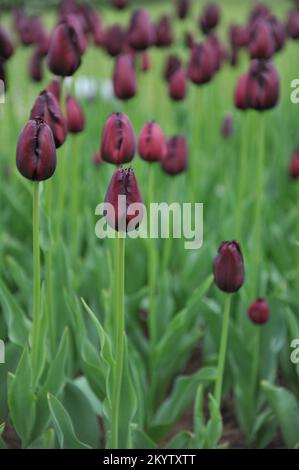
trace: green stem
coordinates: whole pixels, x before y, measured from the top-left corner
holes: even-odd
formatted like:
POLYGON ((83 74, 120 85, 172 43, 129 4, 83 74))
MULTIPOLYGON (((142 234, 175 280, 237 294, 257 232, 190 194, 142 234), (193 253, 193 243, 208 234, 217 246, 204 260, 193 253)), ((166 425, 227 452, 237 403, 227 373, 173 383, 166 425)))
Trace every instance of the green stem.
POLYGON ((258 383, 259 375, 260 353, 261 332, 261 328, 258 324, 255 329, 256 330, 255 334, 254 343, 253 357, 252 368, 252 397, 254 401, 254 399, 258 383))
POLYGON ((78 212, 79 204, 79 185, 80 181, 79 168, 79 162, 77 148, 76 144, 77 142, 76 136, 72 136, 72 150, 71 154, 72 162, 71 169, 72 167, 72 178, 71 176, 72 186, 71 207, 70 212, 71 218, 70 223, 71 235, 70 233, 71 250, 71 254, 73 262, 75 261, 77 253, 78 245, 78 222, 79 216, 78 212))
POLYGON ((38 360, 38 334, 39 324, 40 302, 40 285, 41 281, 40 260, 39 229, 39 182, 34 182, 33 185, 33 313, 32 336, 32 369, 34 374, 37 369, 36 365, 38 360))
MULTIPOLYGON (((56 241, 60 239, 63 225, 63 219, 65 211, 65 186, 66 186, 67 154, 66 149, 67 141, 65 141, 60 150, 58 172, 58 183, 59 185, 58 190, 57 213, 56 237, 56 241)), ((64 80, 62 77, 61 82, 61 94, 60 103, 62 112, 65 116, 65 99, 66 101, 65 93, 64 80)))
MULTIPOLYGON (((164 245, 163 257, 162 264, 162 271, 164 274, 164 272, 167 268, 169 263, 169 259, 171 254, 173 241, 172 233, 169 233, 169 238, 165 240, 164 245)), ((169 203, 170 205, 173 201, 174 196, 175 192, 175 179, 173 178, 172 177, 169 186, 169 203)), ((170 225, 170 231, 172 227, 173 229, 173 223, 171 227, 170 225)))
POLYGON ((115 367, 114 380, 114 387, 112 401, 112 448, 116 450, 119 446, 119 415, 121 392, 122 380, 123 372, 124 352, 125 319, 124 298, 125 268, 125 238, 122 238, 118 232, 117 237, 117 252, 118 256, 117 271, 117 281, 118 286, 116 294, 117 296, 117 306, 116 329, 115 367))
MULTIPOLYGON (((155 297, 156 291, 156 269, 157 259, 156 246, 155 239, 148 238, 148 275, 149 297, 149 325, 151 344, 152 351, 153 353, 157 340, 156 310, 156 301, 155 297)), ((149 163, 148 197, 148 214, 150 218, 150 205, 154 200, 154 165, 149 163)), ((150 231, 150 219, 148 225, 150 231)))
POLYGON ((52 271, 52 247, 53 243, 52 232, 52 207, 53 185, 53 179, 49 179, 45 187, 46 207, 46 211, 48 222, 49 244, 48 249, 45 254, 45 286, 47 301, 47 311, 49 331, 51 352, 53 358, 55 354, 56 350, 56 329, 54 313, 53 302, 53 294, 52 271))
POLYGON ((248 145, 249 123, 249 116, 248 111, 245 116, 244 115, 245 119, 242 123, 241 149, 240 171, 237 197, 236 220, 235 233, 236 239, 241 241, 243 233, 242 234, 243 224, 244 209, 245 191, 245 186, 247 170, 247 159, 248 145))
POLYGON ((232 296, 231 294, 226 294, 224 304, 224 313, 222 327, 220 347, 219 354, 218 362, 217 375, 215 386, 215 397, 220 409, 221 400, 223 379, 225 362, 227 346, 228 336, 229 323, 231 302, 232 296))
MULTIPOLYGON (((191 183, 190 187, 191 193, 191 199, 196 201, 199 192, 200 186, 200 176, 201 172, 199 168, 200 153, 201 143, 201 117, 202 109, 203 95, 202 91, 200 87, 196 86, 194 89, 196 94, 194 98, 194 101, 196 104, 197 119, 195 119, 195 124, 193 124, 192 135, 192 151, 190 164, 191 178, 191 183)), ((192 115, 193 120, 195 115, 192 115)))

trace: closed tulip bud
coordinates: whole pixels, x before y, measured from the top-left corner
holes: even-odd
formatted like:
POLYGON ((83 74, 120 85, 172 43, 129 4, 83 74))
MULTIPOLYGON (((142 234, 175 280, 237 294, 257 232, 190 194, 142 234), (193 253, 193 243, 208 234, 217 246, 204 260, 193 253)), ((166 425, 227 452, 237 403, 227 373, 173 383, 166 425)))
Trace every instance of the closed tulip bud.
POLYGON ((64 142, 66 138, 67 133, 67 129, 65 119, 62 113, 59 103, 51 92, 45 90, 40 93, 31 111, 30 119, 41 119, 47 123, 50 127, 52 131, 54 137, 56 148, 60 147, 64 142))
POLYGON ((124 113, 112 113, 107 120, 102 133, 101 152, 102 157, 106 162, 118 165, 130 162, 134 156, 136 147, 134 133, 130 120, 124 113))
POLYGON ((49 126, 45 122, 40 119, 34 119, 28 121, 22 131, 18 141, 16 155, 16 162, 19 172, 28 179, 39 181, 50 178, 54 173, 56 166, 56 152, 54 140, 52 132, 49 126))
POLYGON ((144 50, 148 48, 153 44, 155 37, 155 32, 151 20, 149 13, 145 10, 136 10, 132 16, 128 33, 128 38, 129 44, 131 48, 139 51, 144 50))
POLYGON ((293 11, 289 13, 288 19, 286 24, 286 28, 288 36, 292 39, 299 39, 299 11, 293 11))
POLYGON ((113 77, 113 81, 114 93, 117 98, 123 100, 127 100, 135 96, 137 88, 137 85, 135 72, 132 57, 127 54, 121 54, 116 58, 113 77))
POLYGON ((85 121, 84 115, 82 110, 79 104, 74 97, 69 95, 66 100, 66 109, 67 127, 69 132, 72 133, 79 133, 84 129, 85 121))
POLYGON ((83 44, 80 44, 80 39, 78 33, 78 27, 75 22, 64 19, 56 26, 51 36, 47 60, 49 68, 54 75, 65 76, 72 76, 79 67, 81 63, 82 48, 83 44))
POLYGON ((295 180, 299 179, 299 150, 296 150, 292 156, 289 166, 289 177, 295 180))
POLYGON ((93 158, 92 160, 94 165, 96 166, 100 166, 103 162, 103 160, 100 152, 96 152, 95 154, 94 152, 93 158))
POLYGON ((219 70, 221 66, 224 59, 225 53, 224 49, 220 41, 217 36, 212 33, 208 36, 207 41, 207 43, 210 47, 211 48, 214 65, 213 67, 215 72, 219 70))
POLYGON ((261 325, 267 322, 269 318, 270 312, 268 304, 266 300, 262 298, 258 298, 250 304, 248 311, 248 315, 251 321, 256 324, 261 325))
POLYGON ((126 33, 122 27, 118 25, 113 25, 105 30, 104 38, 104 42, 105 48, 107 52, 110 56, 115 57, 123 51, 126 44, 127 37, 126 33))
POLYGON ((60 101, 60 96, 61 90, 60 81, 56 79, 53 79, 48 85, 47 90, 52 93, 57 100, 59 103, 60 101))
POLYGON ((187 31, 185 34, 185 45, 188 49, 192 49, 195 44, 195 41, 193 33, 187 31))
POLYGON ((126 8, 128 4, 128 0, 111 0, 112 5, 117 9, 122 9, 126 8))
POLYGON ((190 8, 190 0, 177 0, 176 11, 177 11, 177 15, 179 19, 185 19, 188 15, 190 8))
POLYGON ((231 293, 238 291, 244 282, 244 266, 242 252, 239 243, 235 241, 230 242, 225 240, 219 247, 217 256, 214 260, 213 269, 215 282, 218 288, 224 292, 231 293))
POLYGON ((97 12, 90 7, 86 7, 84 11, 86 20, 88 24, 89 33, 91 34, 95 45, 100 46, 103 44, 104 40, 104 32, 102 27, 101 20, 97 12))
POLYGON ((220 20, 220 7, 215 3, 211 3, 206 6, 206 7, 199 21, 200 26, 203 33, 207 34, 215 28, 218 24, 220 20))
POLYGON ((185 98, 187 86, 186 85, 186 74, 185 70, 181 68, 176 71, 171 77, 169 81, 169 97, 175 101, 183 100, 185 98))
POLYGON ((182 63, 180 58, 174 54, 172 54, 168 56, 165 67, 164 72, 164 79, 167 81, 169 81, 171 77, 177 70, 181 68, 182 63))
POLYGON ((232 113, 228 113, 224 118, 222 122, 221 129, 221 133, 224 139, 225 138, 226 139, 230 137, 233 133, 234 128, 233 117, 232 113))
POLYGON ((167 142, 167 148, 166 155, 162 161, 161 159, 161 164, 163 171, 172 176, 174 176, 186 170, 188 163, 188 150, 187 143, 185 137, 181 135, 177 135, 170 138, 167 142))
POLYGON ((143 51, 141 54, 141 70, 144 72, 148 72, 146 71, 150 70, 151 64, 150 56, 148 51, 143 51))
POLYGON ((43 76, 42 61, 42 57, 39 52, 38 50, 34 51, 29 62, 29 75, 32 80, 36 82, 40 82, 42 80, 43 76))
POLYGON ((158 47, 167 47, 171 45, 173 41, 173 37, 172 33, 171 24, 170 20, 168 16, 164 15, 165 16, 162 16, 157 25, 155 30, 156 36, 155 45, 158 47))
POLYGON ((266 18, 271 15, 271 11, 269 7, 266 5, 262 4, 258 4, 256 5, 255 5, 251 12, 250 17, 250 22, 252 22, 260 18, 266 18))
POLYGON ((188 77, 193 83, 198 84, 203 84, 208 82, 212 79, 215 69, 214 70, 215 65, 212 48, 206 43, 201 44, 197 44, 192 48, 188 66, 188 77))
POLYGON ((254 22, 250 29, 249 46, 250 55, 252 59, 267 59, 271 58, 275 51, 275 45, 273 36, 268 20, 261 19, 254 22))
POLYGON ((108 209, 106 212, 106 219, 109 225, 116 231, 129 231, 138 227, 143 217, 143 206, 142 208, 143 201, 134 172, 132 168, 124 169, 119 167, 113 175, 106 194, 105 203, 109 203, 113 206, 114 214, 112 214, 108 209), (134 227, 129 228, 129 224, 134 218, 134 227), (133 204, 138 204, 138 207, 128 207, 133 204), (126 196, 124 201, 120 196, 126 196))
POLYGON ((246 24, 245 26, 239 25, 232 25, 230 29, 230 41, 233 48, 244 48, 248 46, 249 40, 249 28, 246 24))
POLYGON ((247 110, 249 108, 248 101, 248 74, 242 74, 239 78, 235 89, 234 100, 236 108, 243 111, 247 110))
POLYGON ((11 40, 6 30, 3 26, 0 25, 0 55, 3 59, 7 60, 12 56, 14 52, 14 48, 11 40))
POLYGON ((281 50, 284 46, 286 37, 286 32, 284 24, 275 17, 271 16, 268 20, 271 30, 274 42, 275 52, 277 52, 281 50))
POLYGON ((144 161, 152 162, 161 161, 165 157, 166 151, 166 141, 163 133, 160 127, 156 122, 152 121, 145 124, 139 136, 138 149, 139 154, 144 161))
POLYGON ((278 102, 280 90, 279 77, 276 69, 271 62, 258 60, 254 60, 251 65, 248 75, 247 90, 249 107, 259 111, 264 111, 273 108, 278 102))

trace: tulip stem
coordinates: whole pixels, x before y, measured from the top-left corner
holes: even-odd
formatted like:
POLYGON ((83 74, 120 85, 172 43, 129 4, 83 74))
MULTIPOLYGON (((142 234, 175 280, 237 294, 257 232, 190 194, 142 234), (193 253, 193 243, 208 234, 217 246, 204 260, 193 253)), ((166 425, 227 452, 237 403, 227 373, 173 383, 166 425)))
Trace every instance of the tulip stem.
POLYGON ((73 263, 75 263, 78 246, 78 223, 79 190, 79 162, 77 148, 77 140, 75 135, 73 135, 71 141, 72 139, 72 156, 71 154, 72 162, 71 166, 72 170, 72 187, 71 210, 71 218, 70 222, 71 234, 70 241, 71 239, 71 252, 73 263))
POLYGON ((48 321, 50 336, 50 346, 52 355, 52 359, 55 355, 56 343, 56 332, 55 319, 53 307, 53 295, 52 272, 52 242, 53 244, 52 235, 52 206, 53 184, 53 179, 48 179, 45 189, 46 197, 46 210, 48 222, 49 242, 49 246, 47 251, 45 254, 45 287, 47 298, 47 307, 48 321))
MULTIPOLYGON (((156 267, 157 261, 156 254, 156 246, 155 239, 148 238, 148 274, 149 296, 149 325, 151 344, 151 350, 152 354, 153 354, 157 340, 156 309, 155 295, 156 293, 155 283, 156 275, 156 267)), ((154 200, 154 165, 149 163, 148 197, 148 213, 150 218, 150 205, 154 200)), ((150 224, 151 220, 150 219, 148 225, 150 231, 151 229, 150 224)))
POLYGON ((220 347, 218 360, 217 375, 215 386, 215 391, 214 393, 216 401, 220 409, 221 401, 222 389, 224 370, 226 354, 228 337, 229 322, 232 294, 226 294, 224 304, 224 313, 222 326, 220 347))
MULTIPOLYGON (((41 276, 40 267, 40 255, 39 232, 39 182, 33 182, 33 312, 32 335, 32 370, 34 375, 38 369, 37 364, 39 359, 38 354, 39 312, 40 312, 40 274, 41 276)), ((33 381, 34 385, 35 384, 36 377, 33 381)))
POLYGON ((121 233, 117 232, 117 242, 115 246, 115 254, 117 258, 115 266, 115 275, 117 278, 117 292, 115 292, 116 298, 116 316, 115 320, 116 334, 115 363, 114 380, 114 385, 112 401, 112 430, 111 434, 112 440, 112 448, 116 450, 119 446, 119 415, 122 380, 123 374, 124 352, 125 320, 124 296, 125 274, 125 238, 121 238, 121 233))
POLYGON ((237 197, 236 220, 236 225, 235 232, 236 240, 242 240, 242 236, 244 208, 245 184, 246 181, 247 167, 248 137, 249 129, 249 115, 247 110, 245 119, 242 123, 241 144, 241 150, 240 171, 238 189, 237 197))
POLYGON ((253 360, 252 365, 252 398, 254 401, 254 398, 256 390, 258 384, 259 372, 260 353, 261 331, 261 327, 258 325, 256 328, 255 336, 254 341, 253 360))

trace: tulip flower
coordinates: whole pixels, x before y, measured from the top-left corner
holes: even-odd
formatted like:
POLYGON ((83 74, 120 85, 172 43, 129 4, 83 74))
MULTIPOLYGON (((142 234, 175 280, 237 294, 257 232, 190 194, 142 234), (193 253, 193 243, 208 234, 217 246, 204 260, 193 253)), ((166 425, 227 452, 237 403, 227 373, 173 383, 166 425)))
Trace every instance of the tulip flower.
POLYGON ((269 7, 266 5, 262 4, 258 4, 256 5, 255 5, 251 12, 250 17, 250 21, 251 23, 257 19, 262 18, 266 18, 270 16, 271 15, 271 11, 269 7))
POLYGON ((214 64, 213 66, 214 72, 218 71, 220 68, 222 64, 224 57, 225 52, 221 43, 217 36, 215 34, 211 33, 207 38, 207 45, 209 45, 211 49, 214 64))
POLYGON ((230 113, 228 113, 224 118, 222 122, 221 129, 221 133, 223 137, 223 138, 227 139, 228 138, 232 135, 234 129, 233 120, 233 115, 230 113))
POLYGON ((238 80, 235 90, 234 98, 235 106, 239 109, 243 111, 247 110, 249 108, 248 103, 248 97, 247 93, 248 83, 248 74, 242 74, 238 80))
POLYGON ((251 303, 248 309, 248 316, 252 322, 256 324, 261 325, 267 322, 269 318, 270 312, 268 304, 266 300, 262 298, 257 299, 251 303))
POLYGON ((168 56, 165 67, 164 74, 164 79, 167 81, 169 81, 174 72, 181 68, 182 63, 180 58, 174 54, 172 54, 168 56))
POLYGON ((56 166, 56 153, 55 144, 52 132, 49 126, 42 119, 30 119, 22 130, 18 141, 16 155, 16 161, 18 170, 24 177, 33 181, 41 181, 50 178, 54 173, 56 166))
POLYGON ((277 52, 281 50, 284 46, 286 37, 285 25, 274 16, 272 16, 268 18, 268 20, 271 30, 274 42, 275 52, 277 52))
POLYGON ((249 42, 249 28, 246 24, 245 26, 241 25, 232 25, 230 29, 230 41, 233 48, 237 48, 238 49, 247 47, 249 42))
POLYGON ((190 0, 177 0, 176 9, 178 18, 181 19, 185 19, 188 15, 190 8, 190 0))
POLYGON ((167 142, 167 151, 165 156, 163 160, 161 160, 161 166, 164 172, 168 174, 173 176, 178 174, 182 172, 187 168, 188 162, 188 150, 187 143, 185 137, 181 135, 177 135, 170 138, 167 142))
POLYGON ((292 39, 299 39, 299 11, 293 11, 289 13, 288 19, 286 24, 286 28, 288 36, 292 39))
POLYGON ((126 8, 128 4, 128 0, 111 0, 112 5, 116 8, 118 9, 122 9, 126 8))
POLYGON ((128 33, 128 41, 131 48, 138 51, 145 50, 153 44, 155 36, 155 32, 151 20, 149 13, 145 10, 136 10, 132 16, 128 33))
POLYGON ((85 19, 86 19, 88 26, 89 33, 90 33, 93 39, 95 45, 100 46, 103 44, 104 40, 104 32, 102 27, 101 20, 99 16, 95 10, 90 7, 86 7, 84 10, 85 19))
POLYGON ((107 52, 110 56, 114 57, 121 53, 124 49, 125 45, 126 45, 127 35, 123 28, 118 25, 113 25, 105 30, 104 37, 104 45, 107 52))
POLYGON ((164 157, 166 153, 166 141, 163 133, 160 127, 156 122, 152 121, 145 124, 139 136, 138 149, 139 154, 143 160, 150 162, 161 161, 164 157))
POLYGON ((1 25, 0 26, 0 56, 5 60, 7 60, 12 56, 14 52, 14 48, 11 40, 5 28, 1 25))
POLYGON ((69 132, 74 134, 79 133, 84 129, 85 121, 84 115, 82 110, 79 104, 74 97, 69 95, 66 99, 66 111, 67 127, 69 132))
POLYGON ((114 93, 117 98, 123 100, 127 100, 135 96, 137 87, 136 77, 132 57, 127 54, 121 54, 116 58, 113 77, 113 81, 114 93))
POLYGON ((188 66, 188 76, 191 81, 196 84, 203 84, 208 82, 212 79, 215 69, 215 65, 212 48, 206 43, 202 44, 197 44, 192 48, 188 66))
POLYGON ((199 24, 203 33, 203 34, 207 34, 211 32, 218 24, 220 20, 220 7, 215 3, 209 3, 205 8, 203 14, 200 18, 199 20, 199 24))
POLYGON ((251 27, 250 31, 249 40, 249 47, 250 55, 252 59, 267 59, 271 58, 275 51, 275 44, 274 39, 270 25, 268 21, 264 19, 261 19, 254 22, 251 27))
POLYGON ((66 138, 67 132, 67 128, 65 120, 58 102, 52 93, 46 90, 43 90, 38 97, 31 111, 30 118, 33 119, 41 119, 45 121, 50 127, 52 131, 55 140, 56 148, 60 147, 64 142, 66 138))
POLYGON ((278 101, 280 89, 279 77, 276 69, 271 62, 259 60, 252 61, 248 75, 247 86, 247 92, 249 107, 260 111, 264 111, 275 107, 278 101))
POLYGON ((144 51, 140 54, 141 60, 141 69, 143 72, 147 72, 150 68, 151 67, 151 63, 150 56, 148 51, 144 51))
POLYGON ((112 113, 107 120, 102 133, 101 152, 102 158, 107 162, 119 165, 130 162, 134 156, 136 147, 134 133, 130 120, 124 113, 112 113))
POLYGON ((52 93, 57 100, 59 103, 60 101, 60 96, 61 90, 60 81, 56 79, 53 79, 48 85, 47 90, 52 93))
POLYGON ((186 94, 186 73, 184 69, 180 68, 174 73, 172 75, 169 81, 169 97, 175 101, 183 100, 185 98, 186 94))
POLYGON ((162 16, 157 25, 155 29, 155 34, 156 36, 155 41, 155 45, 158 47, 167 47, 171 45, 173 41, 173 37, 171 28, 171 24, 170 20, 168 16, 164 15, 165 16, 162 16))
POLYGON ((226 241, 221 244, 218 250, 218 253, 214 261, 213 267, 215 283, 219 289, 225 292, 230 293, 238 291, 244 283, 244 264, 241 249, 239 243, 235 241, 230 242, 226 241))
POLYGON ((39 82, 42 80, 43 76, 42 61, 42 57, 39 52, 38 50, 34 52, 29 63, 29 75, 33 81, 39 82))
POLYGON ((299 179, 299 150, 296 150, 292 156, 289 166, 289 177, 295 180, 299 179))
POLYGON ((185 41, 185 45, 188 49, 192 49, 195 44, 195 41, 193 33, 187 31, 185 34, 185 38, 184 43, 185 41))

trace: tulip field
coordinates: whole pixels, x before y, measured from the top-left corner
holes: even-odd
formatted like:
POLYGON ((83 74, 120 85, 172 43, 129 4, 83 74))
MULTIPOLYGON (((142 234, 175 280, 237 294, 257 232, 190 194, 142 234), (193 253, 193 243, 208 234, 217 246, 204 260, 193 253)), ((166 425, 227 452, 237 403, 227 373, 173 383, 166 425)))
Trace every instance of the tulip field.
POLYGON ((123 0, 1 1, 0 9, 0 449, 170 449, 299 449, 299 0, 263 1, 213 0, 123 0))

